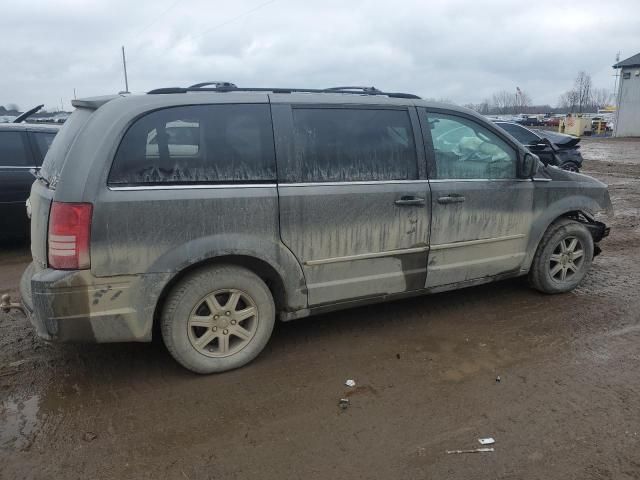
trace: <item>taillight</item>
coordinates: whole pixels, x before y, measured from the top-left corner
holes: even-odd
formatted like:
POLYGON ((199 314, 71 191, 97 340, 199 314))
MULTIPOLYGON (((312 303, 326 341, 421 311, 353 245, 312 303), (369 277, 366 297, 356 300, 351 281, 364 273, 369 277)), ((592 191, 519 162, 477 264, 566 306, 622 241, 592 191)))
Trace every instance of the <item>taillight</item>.
POLYGON ((50 268, 65 270, 86 269, 90 268, 90 254, 89 249, 92 212, 92 203, 73 203, 53 202, 50 215, 48 231, 48 260, 50 268))

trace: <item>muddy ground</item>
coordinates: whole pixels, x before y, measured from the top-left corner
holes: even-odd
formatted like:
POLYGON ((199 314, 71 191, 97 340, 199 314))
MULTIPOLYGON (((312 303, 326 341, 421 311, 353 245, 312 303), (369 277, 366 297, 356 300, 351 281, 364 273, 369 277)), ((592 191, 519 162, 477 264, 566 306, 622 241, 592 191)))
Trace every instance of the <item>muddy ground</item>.
MULTIPOLYGON (((283 479, 422 478, 455 479, 640 479, 640 141, 584 140, 585 171, 609 183, 616 212, 611 221, 612 231, 584 284, 571 294, 549 296, 535 293, 520 279, 465 290, 341 312, 280 325, 265 352, 249 366, 229 373, 203 377, 184 371, 166 353, 161 343, 110 345, 49 345, 36 340, 24 316, 0 314, 0 478, 62 478, 283 479), (494 453, 446 455, 446 449, 474 449, 483 435, 496 438, 494 453), (352 406, 342 411, 337 405, 341 397, 349 397, 352 406), (348 377, 357 381, 355 389, 343 385, 348 377)), ((20 272, 28 261, 28 249, 13 245, 0 254, 0 292, 16 290, 20 272)))

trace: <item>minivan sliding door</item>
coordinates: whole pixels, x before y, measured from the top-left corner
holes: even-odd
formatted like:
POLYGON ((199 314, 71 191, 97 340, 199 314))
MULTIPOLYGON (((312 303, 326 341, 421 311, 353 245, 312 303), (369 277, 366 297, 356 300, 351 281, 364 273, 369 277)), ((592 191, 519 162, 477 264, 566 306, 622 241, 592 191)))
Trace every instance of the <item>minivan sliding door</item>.
POLYGON ((277 157, 281 239, 296 256, 303 268, 311 306, 422 289, 425 283, 431 202, 424 158, 424 151, 419 133, 417 117, 413 107, 400 107, 349 105, 293 105, 272 103, 277 157))

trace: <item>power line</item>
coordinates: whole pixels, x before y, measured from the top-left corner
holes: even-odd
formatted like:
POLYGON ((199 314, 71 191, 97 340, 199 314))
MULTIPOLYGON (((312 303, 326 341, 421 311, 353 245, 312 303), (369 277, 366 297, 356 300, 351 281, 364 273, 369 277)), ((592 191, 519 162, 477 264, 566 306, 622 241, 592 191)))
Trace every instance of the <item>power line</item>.
POLYGON ((148 24, 140 30, 137 32, 137 36, 139 36, 144 32, 157 23, 162 17, 179 4, 182 0, 175 0, 169 7, 164 10, 158 15, 148 24))
POLYGON ((270 0, 265 2, 234 17, 216 25, 196 35, 191 35, 185 38, 195 39, 205 35, 221 27, 225 26, 238 20, 266 6, 273 3, 278 0, 270 0))
MULTIPOLYGON (((215 30, 239 20, 277 1, 278 0, 269 0, 260 4, 243 12, 238 15, 213 26, 195 35, 188 35, 182 39, 177 41, 174 46, 187 40, 191 40, 199 38, 212 32, 215 30)), ((138 37, 156 23, 161 17, 167 13, 183 0, 177 0, 163 11, 150 23, 138 32, 138 37)), ((135 53, 140 47, 140 46, 134 48, 131 50, 135 53)), ((136 63, 130 61, 128 63, 136 63)))

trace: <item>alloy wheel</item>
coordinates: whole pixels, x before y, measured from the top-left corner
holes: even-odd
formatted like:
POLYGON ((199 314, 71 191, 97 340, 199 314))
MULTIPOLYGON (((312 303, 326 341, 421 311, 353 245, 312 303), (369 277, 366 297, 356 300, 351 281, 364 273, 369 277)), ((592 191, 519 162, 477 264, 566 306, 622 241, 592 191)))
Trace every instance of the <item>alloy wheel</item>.
POLYGON ((243 349, 252 339, 255 335, 259 320, 257 307, 254 301, 246 292, 236 289, 222 289, 209 294, 199 301, 189 315, 187 324, 189 340, 194 348, 200 353, 209 357, 224 357, 232 355, 243 349))
POLYGON ((552 279, 560 282, 571 281, 576 274, 578 274, 584 263, 584 249, 579 239, 575 237, 566 237, 560 241, 554 250, 550 258, 549 265, 549 273, 552 279))

